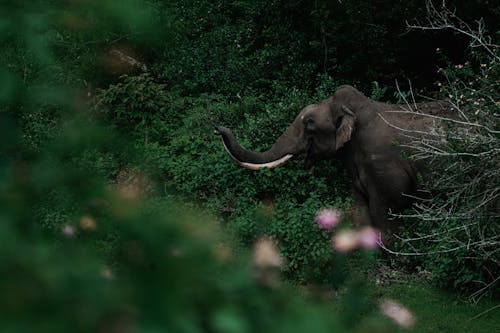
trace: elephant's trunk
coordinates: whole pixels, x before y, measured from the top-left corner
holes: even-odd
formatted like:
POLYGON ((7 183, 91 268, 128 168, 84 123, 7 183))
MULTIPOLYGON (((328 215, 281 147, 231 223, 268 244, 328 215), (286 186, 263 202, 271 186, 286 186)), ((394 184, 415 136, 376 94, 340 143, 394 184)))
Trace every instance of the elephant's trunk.
POLYGON ((253 170, 267 168, 271 169, 282 165, 285 163, 295 155, 304 151, 306 145, 301 142, 300 138, 295 131, 293 124, 291 125, 283 135, 280 136, 270 149, 261 153, 257 153, 246 149, 238 144, 234 136, 230 130, 224 127, 216 127, 215 133, 221 135, 224 146, 229 155, 241 166, 253 170))

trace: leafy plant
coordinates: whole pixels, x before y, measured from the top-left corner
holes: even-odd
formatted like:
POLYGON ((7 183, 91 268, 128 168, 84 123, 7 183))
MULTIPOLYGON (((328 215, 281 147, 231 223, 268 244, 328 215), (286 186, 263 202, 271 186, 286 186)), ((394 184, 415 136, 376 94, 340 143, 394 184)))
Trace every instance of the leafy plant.
POLYGON ((388 88, 386 87, 380 87, 379 83, 377 81, 373 81, 372 83, 372 87, 371 98, 376 101, 380 101, 387 91, 388 88))

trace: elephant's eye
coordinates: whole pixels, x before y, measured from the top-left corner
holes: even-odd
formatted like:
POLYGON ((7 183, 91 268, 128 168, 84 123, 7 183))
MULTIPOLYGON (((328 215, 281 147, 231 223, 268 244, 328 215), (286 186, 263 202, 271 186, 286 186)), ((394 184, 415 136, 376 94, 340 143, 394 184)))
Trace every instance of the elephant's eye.
POLYGON ((302 118, 302 121, 304 125, 309 126, 314 124, 314 119, 313 121, 312 117, 308 117, 306 118, 302 118))
POLYGON ((336 129, 337 129, 341 126, 343 118, 343 116, 341 116, 337 118, 336 123, 336 129))

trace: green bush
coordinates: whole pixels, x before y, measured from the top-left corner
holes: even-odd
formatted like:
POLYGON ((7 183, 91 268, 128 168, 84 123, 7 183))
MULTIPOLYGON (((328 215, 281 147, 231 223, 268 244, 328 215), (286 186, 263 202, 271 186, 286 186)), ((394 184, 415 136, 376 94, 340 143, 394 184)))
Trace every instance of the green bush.
MULTIPOLYGON (((304 92, 275 85, 275 97, 268 102, 252 95, 240 97, 233 101, 228 101, 217 95, 203 95, 199 97, 181 97, 165 90, 163 85, 154 83, 147 76, 124 78, 124 82, 112 86, 97 96, 97 112, 103 112, 110 121, 130 130, 129 134, 141 136, 145 122, 143 117, 154 117, 154 121, 147 121, 149 133, 155 133, 146 143, 138 145, 148 169, 157 173, 164 181, 167 191, 203 204, 214 212, 224 217, 228 229, 242 244, 251 245, 259 236, 268 235, 277 238, 288 263, 287 275, 300 282, 322 281, 331 282, 330 265, 333 255, 330 242, 314 225, 315 212, 323 206, 349 207, 349 194, 344 168, 336 161, 325 162, 312 171, 303 170, 301 161, 292 162, 290 167, 270 171, 252 172, 238 167, 230 161, 217 136, 212 135, 214 125, 223 124, 232 127, 245 145, 251 148, 264 149, 272 143, 278 133, 284 130, 302 107, 312 100, 304 92), (126 98, 140 95, 135 102, 126 98), (148 83, 148 88, 142 88, 145 79, 148 83), (267 211, 266 219, 262 217, 263 211, 267 211), (144 90, 154 92, 145 94, 144 90)), ((331 78, 326 77, 316 93, 318 97, 330 93, 331 78)))
POLYGON ((176 112, 182 105, 172 105, 175 103, 184 103, 184 100, 174 93, 168 92, 163 84, 156 83, 150 75, 146 74, 136 76, 124 76, 122 82, 111 85, 107 88, 105 94, 98 94, 95 98, 94 107, 99 110, 96 114, 101 120, 113 125, 124 134, 128 133, 132 133, 136 136, 130 139, 142 139, 146 144, 150 141, 157 142, 163 142, 169 139, 168 130, 183 123, 182 115, 176 112), (158 125, 163 123, 163 128, 158 125))

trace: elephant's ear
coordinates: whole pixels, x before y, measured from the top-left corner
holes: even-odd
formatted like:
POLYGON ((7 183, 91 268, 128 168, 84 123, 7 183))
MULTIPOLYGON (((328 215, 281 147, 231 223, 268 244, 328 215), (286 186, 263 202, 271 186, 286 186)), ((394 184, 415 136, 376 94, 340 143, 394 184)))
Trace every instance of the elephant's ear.
POLYGON ((341 108, 344 114, 339 118, 337 122, 336 137, 336 150, 340 149, 345 143, 349 141, 354 130, 354 126, 356 118, 355 114, 348 108, 345 106, 343 104, 341 108))

